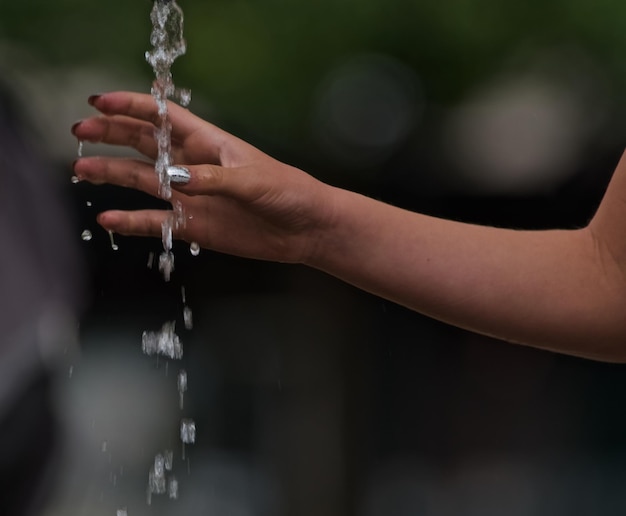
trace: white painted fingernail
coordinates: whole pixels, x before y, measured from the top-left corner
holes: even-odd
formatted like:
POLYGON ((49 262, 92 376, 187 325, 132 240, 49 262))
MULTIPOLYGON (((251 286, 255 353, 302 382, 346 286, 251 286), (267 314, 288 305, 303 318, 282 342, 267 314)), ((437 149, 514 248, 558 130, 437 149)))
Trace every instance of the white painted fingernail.
POLYGON ((167 169, 167 174, 169 178, 171 183, 185 184, 189 182, 191 178, 190 172, 187 168, 178 166, 169 166, 167 169))

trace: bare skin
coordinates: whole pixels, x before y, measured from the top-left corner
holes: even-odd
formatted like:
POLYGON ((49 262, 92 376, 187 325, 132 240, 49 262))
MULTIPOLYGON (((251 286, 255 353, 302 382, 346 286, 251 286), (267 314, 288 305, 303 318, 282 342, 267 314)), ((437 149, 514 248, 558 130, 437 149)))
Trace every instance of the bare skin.
MULTIPOLYGON (((403 210, 321 182, 301 170, 282 163, 176 105, 170 103, 173 161, 191 171, 191 180, 186 185, 174 185, 173 199, 181 202, 190 220, 174 234, 176 238, 198 242, 202 247, 249 258, 304 264, 328 273, 365 290, 451 324, 508 341, 597 360, 626 362, 626 159, 621 160, 597 213, 586 227, 574 230, 518 231, 453 222, 403 210)), ((151 160, 155 160, 154 124, 159 122, 155 103, 149 95, 117 91, 89 99, 91 104, 102 114, 76 123, 71 132, 81 140, 133 147, 147 157, 146 161, 105 157, 83 158, 75 162, 75 174, 81 179, 97 184, 108 183, 137 189, 157 196, 158 182, 151 160)), ((104 211, 97 220, 105 229, 126 235, 160 237, 165 211, 148 210, 131 212, 104 211)))

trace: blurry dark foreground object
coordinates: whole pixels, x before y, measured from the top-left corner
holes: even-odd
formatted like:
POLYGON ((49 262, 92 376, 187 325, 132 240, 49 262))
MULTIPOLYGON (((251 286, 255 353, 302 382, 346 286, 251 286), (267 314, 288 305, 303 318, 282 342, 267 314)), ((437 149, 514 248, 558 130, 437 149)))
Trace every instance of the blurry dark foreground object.
POLYGON ((77 291, 79 272, 78 261, 69 236, 71 228, 52 176, 52 165, 39 157, 37 140, 20 118, 19 109, 5 88, 0 85, 0 494, 0 514, 14 516, 33 516, 40 513, 53 487, 55 460, 58 456, 59 435, 51 388, 57 360, 75 343, 77 291))

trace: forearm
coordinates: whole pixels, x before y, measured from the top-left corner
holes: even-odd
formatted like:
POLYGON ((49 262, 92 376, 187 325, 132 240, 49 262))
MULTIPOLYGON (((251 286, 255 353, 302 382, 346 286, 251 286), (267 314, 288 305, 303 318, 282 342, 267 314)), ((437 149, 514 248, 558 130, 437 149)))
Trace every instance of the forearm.
POLYGON ((335 189, 333 193, 334 214, 330 228, 322 238, 310 264, 363 289, 445 322, 502 339, 565 353, 611 361, 626 360, 626 318, 620 308, 626 306, 624 282, 619 269, 589 230, 520 231, 480 226, 439 219, 402 210, 353 193, 335 189))

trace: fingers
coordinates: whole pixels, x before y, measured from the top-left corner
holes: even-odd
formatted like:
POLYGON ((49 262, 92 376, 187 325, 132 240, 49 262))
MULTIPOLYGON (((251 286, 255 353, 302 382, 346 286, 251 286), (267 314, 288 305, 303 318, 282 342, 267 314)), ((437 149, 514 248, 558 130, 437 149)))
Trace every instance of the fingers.
MULTIPOLYGON (((159 115, 157 105, 152 95, 129 92, 113 92, 90 97, 89 103, 103 114, 112 116, 121 115, 144 121, 155 127, 161 126, 161 119, 159 115)), ((214 127, 215 131, 222 132, 220 130, 196 116, 186 109, 172 102, 168 102, 168 115, 172 125, 172 136, 181 140, 193 133, 208 126, 214 127)))
POLYGON ((74 172, 79 179, 95 184, 111 184, 139 190, 156 197, 159 191, 159 180, 152 165, 140 160, 93 157, 95 158, 81 158, 74 163, 74 172))
MULTIPOLYGON (((90 97, 89 103, 105 116, 90 118, 76 123, 72 128, 72 133, 80 140, 130 146, 152 159, 156 157, 157 147, 153 133, 162 123, 155 100, 149 95, 129 92, 115 92, 90 97)), ((252 147, 224 131, 194 115, 186 109, 168 101, 168 118, 171 125, 172 151, 179 156, 174 159, 193 163, 223 163, 223 153, 235 161, 252 153, 252 147), (222 153, 225 147, 231 148, 232 152, 222 153)))
POLYGON ((162 228, 162 224, 171 213, 163 210, 153 210, 121 211, 114 210, 110 211, 106 211, 98 215, 97 220, 99 224, 107 230, 126 236, 161 237, 162 228))
MULTIPOLYGON (((80 140, 130 146, 152 159, 156 159, 157 149, 154 132, 162 123, 155 100, 150 95, 128 92, 114 92, 90 97, 89 103, 101 112, 103 116, 89 118, 76 123, 72 128, 72 133, 80 140)), ((168 116, 172 129, 171 136, 174 161, 182 161, 193 164, 206 163, 228 166, 238 166, 256 159, 263 154, 251 145, 192 114, 189 110, 168 101, 168 116)))

